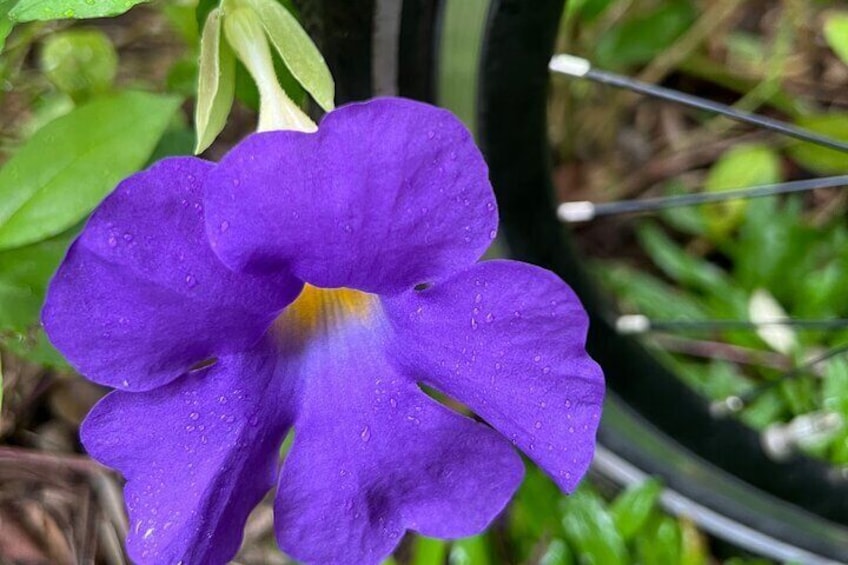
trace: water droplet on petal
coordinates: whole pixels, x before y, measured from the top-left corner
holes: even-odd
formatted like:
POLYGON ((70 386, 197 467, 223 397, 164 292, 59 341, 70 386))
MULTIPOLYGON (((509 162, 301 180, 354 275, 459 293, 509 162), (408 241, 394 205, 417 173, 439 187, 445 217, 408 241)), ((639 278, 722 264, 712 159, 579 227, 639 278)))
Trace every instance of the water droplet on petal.
POLYGON ((485 318, 485 320, 487 323, 491 323, 494 321, 494 317, 493 313, 488 313, 485 318))
POLYGON ((476 330, 478 326, 478 323, 476 319, 472 318, 470 322, 470 323, 472 330, 476 330))
POLYGON ((116 237, 114 236, 110 236, 107 241, 109 247, 116 247, 118 242, 116 237))
POLYGON ((565 402, 565 406, 567 409, 571 408, 572 404, 570 400, 568 399, 566 399, 565 402))
POLYGON ((493 240, 494 239, 495 239, 497 234, 496 230, 491 230, 489 233, 489 238, 493 240))
POLYGON ((185 277, 185 283, 189 288, 193 288, 197 285, 197 281, 195 277, 191 274, 187 274, 185 277))
POLYGON ((544 374, 548 374, 551 372, 551 368, 547 366, 546 366, 542 368, 542 373, 544 374))
POLYGON ((474 298, 474 300, 475 304, 479 304, 482 300, 482 294, 478 293, 477 293, 474 298))
POLYGON ((128 232, 123 234, 123 238, 126 242, 130 242, 133 240, 133 236, 132 234, 128 232))
POLYGON ((249 420, 250 425, 253 426, 257 426, 259 422, 259 418, 258 415, 253 415, 249 420))
POLYGON ((361 438, 363 442, 367 442, 370 440, 371 434, 370 428, 366 425, 363 429, 360 434, 360 438, 361 438))
POLYGON ((542 425, 541 421, 536 421, 534 425, 535 430, 536 429, 540 429, 542 426, 542 425))
POLYGON ((221 233, 225 232, 229 229, 230 225, 228 221, 224 220, 226 221, 221 222, 220 226, 219 227, 221 233))
POLYGON ((540 355, 536 355, 535 357, 534 355, 533 361, 539 363, 541 359, 541 357, 540 355))
POLYGON ((199 416, 199 413, 197 412, 192 412, 189 414, 189 418, 192 420, 198 420, 199 416))
POLYGON ((427 133, 427 135, 428 139, 432 139, 435 137, 436 133, 434 130, 429 130, 427 133))
POLYGON ((390 405, 392 408, 396 408, 397 406, 397 400, 394 398, 390 398, 389 401, 390 405))

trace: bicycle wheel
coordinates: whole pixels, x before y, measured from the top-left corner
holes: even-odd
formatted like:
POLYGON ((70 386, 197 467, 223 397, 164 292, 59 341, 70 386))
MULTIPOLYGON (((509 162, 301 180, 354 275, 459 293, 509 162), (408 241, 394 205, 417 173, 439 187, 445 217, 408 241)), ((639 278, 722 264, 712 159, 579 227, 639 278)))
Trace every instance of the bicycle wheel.
POLYGON ((564 1, 548 0, 529 3, 510 0, 491 1, 481 57, 478 102, 479 136, 502 207, 502 223, 511 254, 554 270, 577 290, 592 318, 588 348, 604 367, 611 392, 600 437, 602 447, 598 470, 622 479, 634 470, 663 477, 672 492, 672 509, 690 512, 702 527, 735 543, 774 558, 798 560, 809 563, 848 559, 848 482, 835 468, 800 454, 780 463, 765 455, 757 432, 734 420, 714 418, 707 403, 632 339, 619 335, 602 316, 604 298, 597 291, 599 285, 588 274, 567 233, 555 217, 547 132, 548 66, 564 1))
POLYGON ((690 516, 704 530, 768 557, 811 563, 848 562, 848 480, 823 462, 799 455, 778 463, 763 453, 757 432, 733 420, 713 418, 707 402, 682 382, 633 339, 618 335, 602 316, 605 298, 583 265, 569 234, 556 219, 547 131, 548 66, 565 0, 406 0, 322 1, 305 3, 303 13, 340 84, 340 102, 380 94, 397 94, 439 103, 452 109, 475 129, 488 162, 500 205, 502 231, 509 255, 554 270, 579 293, 593 320, 588 343, 592 354, 604 367, 610 389, 594 471, 620 484, 636 481, 647 475, 661 476, 668 487, 663 499, 669 511, 690 516), (450 44, 463 57, 447 57, 445 46, 450 44), (322 26, 329 13, 334 26, 322 26))

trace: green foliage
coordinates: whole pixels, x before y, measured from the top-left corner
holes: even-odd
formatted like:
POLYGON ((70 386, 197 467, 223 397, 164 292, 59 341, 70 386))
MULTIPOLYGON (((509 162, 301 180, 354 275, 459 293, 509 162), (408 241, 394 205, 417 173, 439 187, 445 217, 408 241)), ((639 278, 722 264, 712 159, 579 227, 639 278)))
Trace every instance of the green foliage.
POLYGON ((23 246, 62 232, 85 217, 120 180, 141 167, 147 160, 180 102, 179 98, 127 91, 118 95, 95 100, 50 123, 38 131, 0 170, 0 250, 23 246))
MULTIPOLYGON (((704 191, 709 192, 719 192, 781 182, 781 167, 778 154, 771 148, 765 145, 736 145, 723 154, 711 167, 704 184, 704 191)), ((721 241, 738 226, 744 215, 747 203, 744 199, 706 205, 701 208, 709 233, 714 240, 721 241)))
POLYGON ((692 3, 687 0, 676 0, 660 3, 653 9, 637 15, 610 29, 598 39, 594 62, 603 67, 617 69, 633 65, 648 63, 664 50, 668 48, 695 20, 696 13, 692 3))
MULTIPOLYGON (((797 142, 789 147, 788 153, 798 164, 815 174, 822 175, 831 175, 848 174, 848 156, 844 152, 805 142, 797 142)), ((799 117, 797 121, 797 125, 831 138, 843 141, 848 141, 848 113, 840 112, 833 112, 824 114, 815 114, 799 117)))
POLYGON ((108 17, 122 14, 134 6, 150 0, 18 0, 16 5, 9 13, 10 18, 16 22, 24 22, 38 20, 42 21, 74 18, 78 19, 108 17))
POLYGON ((209 15, 204 26, 200 46, 200 60, 195 121, 197 133, 197 143, 194 153, 199 153, 206 149, 223 129, 233 103, 235 88, 235 57, 227 42, 222 40, 222 31, 220 10, 215 9, 209 15))
POLYGON ((330 111, 334 106, 334 82, 323 57, 308 35, 290 12, 275 0, 245 0, 259 15, 269 39, 289 71, 298 83, 309 92, 318 104, 326 111, 330 111))
POLYGON ((571 496, 563 496, 548 478, 535 469, 530 469, 509 511, 509 534, 517 552, 509 562, 538 562, 550 565, 651 563, 677 565, 681 563, 702 564, 707 562, 709 554, 702 536, 691 524, 664 514, 658 505, 663 488, 655 479, 629 487, 609 502, 585 482, 571 496))
POLYGON ((828 15, 823 28, 824 36, 829 46, 844 63, 848 66, 848 12, 835 12, 828 15))
POLYGON ((76 100, 84 100, 94 95, 103 93, 111 89, 117 72, 118 56, 109 38, 99 30, 72 29, 50 35, 45 41, 41 53, 40 61, 42 70, 49 80, 60 90, 66 93, 76 100))

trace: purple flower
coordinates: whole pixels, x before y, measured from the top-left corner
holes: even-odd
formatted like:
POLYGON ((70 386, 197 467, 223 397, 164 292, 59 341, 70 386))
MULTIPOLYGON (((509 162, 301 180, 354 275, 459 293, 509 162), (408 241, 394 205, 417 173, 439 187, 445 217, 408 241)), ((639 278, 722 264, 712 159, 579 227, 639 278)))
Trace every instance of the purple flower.
POLYGON ((450 539, 480 532, 503 509, 521 481, 523 466, 515 445, 551 475, 563 490, 572 491, 590 463, 603 394, 602 372, 583 350, 588 320, 573 292, 550 271, 504 259, 476 263, 495 235, 497 212, 484 161, 465 128, 446 111, 406 100, 382 99, 343 107, 326 116, 317 133, 269 132, 250 135, 216 165, 196 158, 169 158, 125 180, 97 209, 52 281, 42 319, 51 339, 77 369, 93 381, 118 389, 97 404, 81 428, 82 442, 93 457, 123 473, 130 524, 127 549, 139 563, 224 563, 237 552, 247 514, 274 485, 277 540, 285 551, 304 562, 374 564, 393 550, 406 530, 450 539), (421 391, 422 383, 471 408, 487 425, 454 412, 421 391), (278 449, 291 429, 295 439, 281 469, 278 449))

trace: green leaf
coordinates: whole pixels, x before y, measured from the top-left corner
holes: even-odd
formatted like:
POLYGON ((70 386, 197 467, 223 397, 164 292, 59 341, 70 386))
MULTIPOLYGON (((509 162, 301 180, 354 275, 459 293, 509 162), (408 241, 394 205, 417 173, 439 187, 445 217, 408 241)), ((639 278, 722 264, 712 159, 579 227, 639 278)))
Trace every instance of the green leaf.
POLYGON ((612 28, 598 39, 594 60, 602 67, 617 68, 649 62, 672 44, 695 20, 696 15, 691 1, 658 2, 659 7, 648 13, 640 15, 612 28))
POLYGON ((733 290, 726 278, 723 271, 707 260, 692 256, 667 236, 657 225, 650 222, 646 222, 637 229, 637 236, 641 245, 659 268, 668 276, 679 283, 695 289, 707 291, 716 294, 723 294, 733 290))
POLYGON ((42 70, 50 81, 60 90, 70 95, 76 100, 86 99, 92 95, 105 92, 111 88, 117 72, 118 55, 113 45, 107 36, 99 30, 73 29, 49 35, 45 41, 41 53, 40 62, 42 70))
POLYGON ((0 251, 0 331, 9 331, 24 332, 36 325, 39 319, 39 314, 49 280, 64 256, 74 232, 72 231, 42 242, 16 249, 0 251))
POLYGON ((611 516, 605 509, 601 498, 584 485, 574 493, 563 501, 562 510, 563 514, 562 523, 566 538, 580 556, 581 563, 588 565, 624 565, 630 562, 624 541, 616 528, 611 516))
MULTIPOLYGON (((736 146, 725 152, 711 168, 706 179, 704 189, 708 192, 719 192, 779 182, 781 178, 780 161, 779 157, 769 146, 754 144, 744 144, 736 146)), ((734 200, 715 204, 704 205, 700 208, 713 241, 721 241, 741 223, 747 206, 746 200, 734 200)))
POLYGON ((447 544, 443 541, 439 539, 417 536, 413 541, 411 553, 410 565, 443 565, 447 552, 447 544))
POLYGON ((221 15, 220 9, 216 8, 210 12, 203 29, 200 45, 200 59, 198 79, 198 90, 195 119, 197 134, 196 155, 208 148, 224 127, 234 99, 235 83, 235 56, 226 41, 221 41, 222 34, 221 15))
MULTIPOLYGON (((787 150, 791 157, 799 164, 806 169, 820 175, 836 175, 848 173, 848 156, 845 152, 826 148, 816 144, 804 142, 798 142, 789 146, 787 150)), ((797 125, 815 132, 840 141, 848 141, 848 113, 840 112, 829 113, 805 116, 796 120, 797 125)))
POLYGON ((675 519, 663 515, 651 520, 642 534, 635 539, 637 553, 640 557, 637 562, 646 564, 667 565, 677 565, 681 563, 681 554, 682 538, 680 529, 675 519))
POLYGON ((828 45, 843 62, 848 66, 848 13, 844 12, 835 12, 828 15, 823 27, 824 38, 828 45))
POLYGON ((14 1, 10 0, 0 2, 0 52, 1 54, 5 47, 5 42, 8 36, 11 32, 14 26, 14 23, 9 16, 9 12, 14 6, 14 1))
POLYGON ((84 218, 119 181, 144 165, 180 103, 180 98, 137 92, 125 92, 119 95, 93 101, 41 128, 0 170, 0 249, 19 247, 60 233, 84 218))
POLYGON ((295 17, 285 8, 274 0, 247 0, 259 16, 271 42, 291 73, 325 111, 331 111, 334 106, 334 84, 332 76, 322 55, 295 17))
POLYGON ((74 18, 76 19, 95 18, 115 16, 124 13, 134 6, 150 0, 19 0, 17 4, 10 12, 11 19, 16 22, 53 20, 74 18))
POLYGON ((658 480, 652 479, 640 484, 629 487, 617 497, 610 507, 610 512, 616 527, 625 541, 632 539, 644 526, 656 506, 662 491, 662 485, 658 480))
POLYGON ((489 565, 492 563, 485 535, 480 535, 461 539, 454 542, 451 547, 448 561, 450 565, 489 565))

